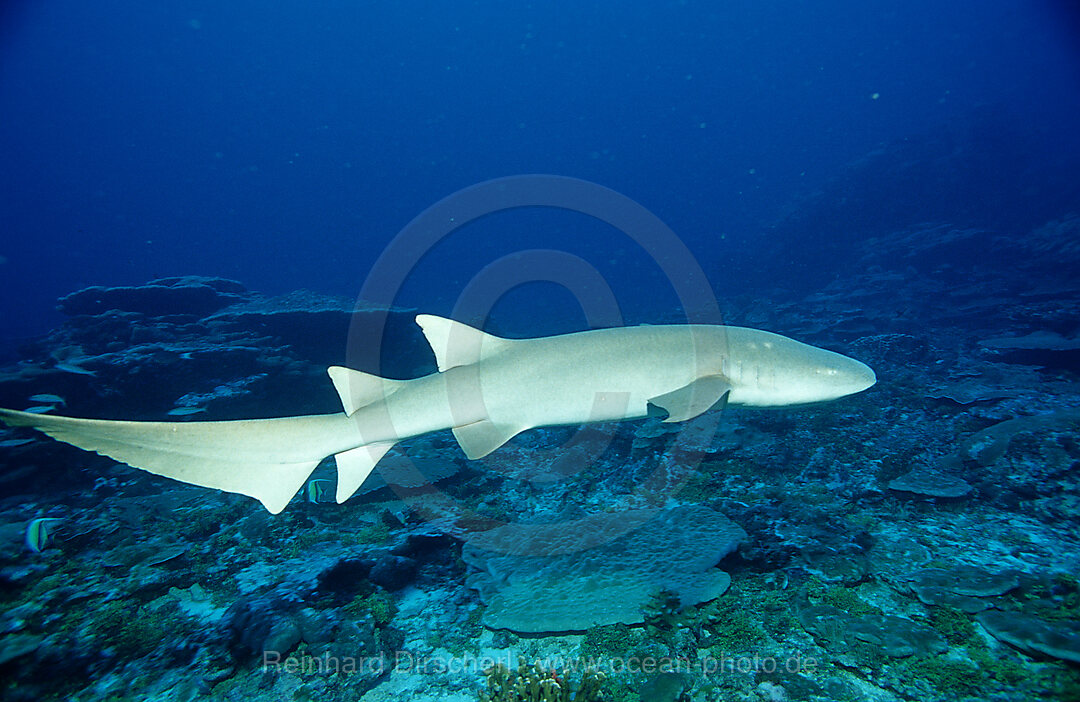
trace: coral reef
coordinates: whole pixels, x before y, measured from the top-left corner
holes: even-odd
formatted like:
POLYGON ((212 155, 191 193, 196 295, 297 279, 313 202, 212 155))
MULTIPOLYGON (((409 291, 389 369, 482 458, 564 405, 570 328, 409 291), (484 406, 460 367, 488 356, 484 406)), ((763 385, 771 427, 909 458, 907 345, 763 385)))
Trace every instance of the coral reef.
POLYGON ((602 673, 587 669, 581 676, 580 682, 576 684, 571 681, 567 671, 544 670, 538 663, 529 667, 521 657, 516 669, 512 669, 501 663, 483 671, 488 688, 479 695, 480 702, 568 702, 572 701, 595 702, 605 699, 602 692, 606 678, 602 673))
MULTIPOLYGON (((717 427, 703 421, 677 427, 650 420, 629 425, 533 429, 482 461, 466 461, 449 433, 407 443, 354 498, 341 506, 325 499, 333 466, 320 466, 304 496, 275 518, 241 499, 154 478, 28 433, 0 430, 0 662, 5 699, 122 699, 518 700, 713 701, 726 700, 1075 699, 1080 612, 1078 380, 1073 354, 1080 316, 1080 284, 1049 259, 1076 257, 1076 217, 1060 217, 1022 238, 964 225, 903 225, 852 244, 849 271, 804 294, 777 287, 724 301, 728 322, 779 331, 863 359, 878 371, 879 386, 846 402, 771 412, 725 409, 717 427), (1010 257, 981 255, 1000 243, 1010 257)), ((127 288, 91 288, 63 298, 66 324, 26 346, 23 361, 0 369, 0 405, 82 415, 181 421, 340 411, 324 365, 348 361, 349 326, 386 329, 381 355, 359 360, 405 378, 433 368, 429 350, 406 310, 358 310, 349 302, 302 292, 271 299, 217 278, 175 278, 127 288)))
POLYGON ((701 506, 688 506, 649 515, 633 532, 622 534, 635 515, 615 514, 604 520, 592 519, 589 524, 592 534, 608 529, 610 536, 601 538, 600 545, 583 549, 552 548, 553 530, 567 530, 566 524, 546 527, 542 539, 531 538, 528 531, 512 543, 502 542, 509 553, 486 552, 470 543, 464 548, 463 559, 476 570, 467 583, 479 591, 486 605, 483 622, 490 627, 532 633, 583 630, 596 625, 641 623, 646 619, 645 604, 660 591, 670 592, 680 605, 690 605, 717 598, 727 589, 731 577, 713 567, 745 537, 743 530, 721 515, 701 506))

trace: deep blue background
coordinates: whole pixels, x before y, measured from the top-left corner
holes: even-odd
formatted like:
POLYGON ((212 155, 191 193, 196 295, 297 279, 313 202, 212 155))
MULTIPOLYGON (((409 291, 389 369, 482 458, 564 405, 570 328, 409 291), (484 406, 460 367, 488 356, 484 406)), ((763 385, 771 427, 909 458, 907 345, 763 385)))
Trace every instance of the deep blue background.
MULTIPOLYGON (((271 293, 303 288, 354 296, 374 258, 401 227, 434 201, 480 180, 522 173, 554 173, 588 179, 623 192, 658 214, 690 245, 722 292, 730 261, 755 255, 754 237, 798 195, 818 188, 836 169, 880 145, 962 117, 977 108, 999 110, 1036 125, 1056 148, 1077 149, 1077 54, 1074 17, 1061 4, 1035 0, 859 0, 577 3, 443 2, 173 2, 54 0, 4 4, 0 18, 0 281, 1 349, 57 324, 56 297, 86 285, 138 284, 158 275, 224 275, 271 293)), ((524 246, 568 249, 588 259, 609 278, 630 319, 650 318, 672 304, 654 266, 616 233, 578 216, 554 212, 506 213, 464 230, 420 265, 400 302, 444 313, 470 277, 486 262, 524 246)), ((509 299, 523 315, 507 324, 540 333, 563 318, 581 324, 568 296, 537 285, 509 299)))

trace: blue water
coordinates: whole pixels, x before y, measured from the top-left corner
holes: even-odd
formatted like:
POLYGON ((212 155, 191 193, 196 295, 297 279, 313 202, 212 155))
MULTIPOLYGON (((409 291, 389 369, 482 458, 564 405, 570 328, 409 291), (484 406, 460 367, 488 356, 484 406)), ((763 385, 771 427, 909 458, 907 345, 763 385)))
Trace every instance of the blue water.
MULTIPOLYGON (((381 250, 407 222, 437 200, 478 181, 528 172, 579 177, 620 191, 656 213, 688 244, 723 297, 738 289, 741 267, 759 252, 771 226, 796 199, 821 187, 843 167, 881 146, 985 112, 1025 126, 1036 138, 1023 149, 1035 164, 1078 152, 1078 25, 1070 4, 1028 0, 821 1, 554 3, 173 2, 51 0, 3 3, 0 35, 0 284, 3 351, 58 324, 55 298, 83 286, 140 284, 153 277, 190 274, 225 276, 271 294, 301 288, 354 296, 381 250)), ((416 268, 398 302, 446 314, 469 279, 489 261, 529 246, 568 250, 594 264, 611 284, 628 319, 643 321, 672 311, 671 289, 652 261, 617 232, 577 214, 512 211, 462 229, 416 268)), ((535 285, 502 301, 507 326, 540 333, 585 324, 573 298, 552 286, 535 285)))
MULTIPOLYGON (((259 671, 258 655, 452 653, 453 666, 478 652, 536 656, 648 655, 822 662, 796 676, 692 675, 693 699, 1078 699, 1080 418, 1080 11, 1075 0, 624 0, 620 2, 171 0, 0 0, 0 407, 91 418, 192 422, 341 412, 325 368, 336 363, 398 379, 434 372, 434 358, 410 311, 348 315, 325 294, 448 316, 515 339, 621 324, 718 321, 775 332, 867 362, 878 384, 835 403, 763 413, 735 406, 700 423, 532 428, 477 462, 446 432, 406 439, 348 504, 326 504, 335 467, 326 461, 285 512, 271 518, 255 501, 146 474, 23 429, 0 427, 0 679, 3 699, 359 699, 474 700, 487 675, 394 670, 390 677, 259 671), (221 281, 77 295, 59 313, 57 299, 90 286, 135 286, 169 276, 217 276, 241 281, 248 293, 221 281), (634 630, 592 626, 655 584, 665 595, 632 612, 634 630), (678 613, 667 585, 682 560, 686 581, 712 582, 678 613), (632 543, 612 530, 623 514, 629 531, 652 506, 666 511, 632 543), (486 556, 518 539, 497 524, 543 532, 509 558, 486 556), (571 567, 545 550, 605 541, 571 567), (537 620, 514 622, 497 604, 518 597, 537 620), (388 465, 417 458, 431 486, 388 465), (547 635, 589 627, 585 639, 547 635)), ((265 424, 135 429, 38 417, 51 436, 128 460, 151 472, 228 485, 278 481, 307 446, 279 454, 265 424)), ((794 369, 764 351, 723 357, 721 372, 764 390, 794 369)), ((675 699, 677 679, 612 669, 605 699, 675 699)), ((722 388, 712 374, 650 401, 668 405, 722 388)), ((524 402, 558 367, 521 371, 524 402)), ((363 460, 350 450, 334 458, 345 477, 363 460)), ((820 382, 838 371, 797 366, 820 382)), ((355 394, 375 392, 355 375, 355 394)))

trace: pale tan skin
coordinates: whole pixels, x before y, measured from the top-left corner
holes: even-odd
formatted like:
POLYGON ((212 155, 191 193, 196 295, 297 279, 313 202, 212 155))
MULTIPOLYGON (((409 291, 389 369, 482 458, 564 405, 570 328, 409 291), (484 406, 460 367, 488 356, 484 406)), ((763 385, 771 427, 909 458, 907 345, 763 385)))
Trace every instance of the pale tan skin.
POLYGON ((484 456, 518 433, 532 427, 637 419, 658 411, 667 415, 666 421, 684 421, 722 403, 755 406, 787 406, 834 399, 865 390, 877 382, 873 370, 858 361, 767 332, 737 327, 694 325, 622 327, 531 339, 501 339, 449 320, 422 314, 417 319, 436 354, 440 372, 412 380, 396 381, 338 367, 328 369, 346 410, 341 414, 220 422, 136 422, 80 419, 0 409, 0 420, 12 425, 33 427, 52 437, 158 475, 254 497, 273 513, 281 512, 323 458, 335 454, 339 474, 337 498, 340 503, 353 494, 388 449, 399 440, 451 428, 469 459, 484 456))

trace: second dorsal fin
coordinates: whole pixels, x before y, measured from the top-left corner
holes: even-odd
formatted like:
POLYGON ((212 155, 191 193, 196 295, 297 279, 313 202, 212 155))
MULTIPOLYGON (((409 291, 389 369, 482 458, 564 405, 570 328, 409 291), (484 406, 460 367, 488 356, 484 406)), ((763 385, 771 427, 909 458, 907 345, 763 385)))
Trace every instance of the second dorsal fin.
POLYGON ((416 322, 421 328, 436 357, 437 365, 440 372, 459 366, 469 365, 499 353, 512 345, 514 341, 491 335, 460 322, 432 315, 421 314, 416 317, 416 322))
POLYGON ((357 409, 382 400, 405 385, 409 381, 393 380, 339 366, 330 366, 327 371, 341 400, 346 415, 352 415, 357 409))

